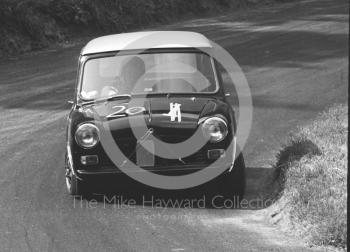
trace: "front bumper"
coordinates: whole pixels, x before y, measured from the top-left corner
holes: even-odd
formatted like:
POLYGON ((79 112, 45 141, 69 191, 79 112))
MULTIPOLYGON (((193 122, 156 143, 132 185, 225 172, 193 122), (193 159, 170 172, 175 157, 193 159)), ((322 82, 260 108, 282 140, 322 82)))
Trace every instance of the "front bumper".
MULTIPOLYGON (((203 169, 218 169, 219 167, 213 165, 207 164, 209 165, 189 165, 173 166, 151 167, 147 167, 143 168, 143 171, 138 172, 150 172, 155 173, 160 175, 173 176, 185 175, 199 171, 203 169)), ((121 175, 125 173, 118 168, 113 166, 106 167, 102 166, 97 168, 87 170, 77 169, 77 173, 81 178, 102 175, 121 175)), ((231 163, 225 163, 224 166, 229 170, 231 163)))

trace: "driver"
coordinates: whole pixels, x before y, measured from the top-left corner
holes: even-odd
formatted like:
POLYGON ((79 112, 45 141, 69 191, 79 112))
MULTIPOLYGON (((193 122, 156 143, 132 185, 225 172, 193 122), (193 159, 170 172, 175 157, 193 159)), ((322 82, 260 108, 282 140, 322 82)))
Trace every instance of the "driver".
POLYGON ((134 57, 124 59, 123 65, 121 69, 120 76, 117 76, 114 86, 109 86, 102 89, 101 94, 103 96, 108 96, 126 94, 130 94, 134 88, 138 80, 144 75, 146 70, 144 61, 138 56, 132 56, 134 57))

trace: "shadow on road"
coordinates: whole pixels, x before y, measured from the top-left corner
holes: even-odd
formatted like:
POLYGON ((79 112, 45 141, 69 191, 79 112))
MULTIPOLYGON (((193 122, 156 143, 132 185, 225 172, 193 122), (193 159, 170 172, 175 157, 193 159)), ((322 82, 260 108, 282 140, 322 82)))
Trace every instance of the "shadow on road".
POLYGON ((209 183, 191 189, 179 190, 164 190, 152 188, 141 184, 134 181, 125 175, 121 175, 118 177, 101 178, 100 180, 94 182, 92 186, 94 191, 93 195, 83 198, 88 201, 95 201, 113 206, 120 206, 129 207, 136 206, 148 208, 182 208, 228 209, 253 210, 257 210, 265 208, 274 202, 268 197, 266 189, 268 187, 267 183, 272 173, 272 169, 264 168, 246 168, 247 178, 247 186, 246 193, 243 200, 239 200, 238 196, 223 196, 222 192, 218 190, 217 184, 209 183))

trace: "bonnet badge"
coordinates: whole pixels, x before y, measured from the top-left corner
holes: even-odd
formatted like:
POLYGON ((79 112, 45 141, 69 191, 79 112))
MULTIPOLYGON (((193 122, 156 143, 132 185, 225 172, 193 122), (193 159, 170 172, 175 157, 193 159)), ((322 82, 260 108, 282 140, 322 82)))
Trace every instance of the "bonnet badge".
POLYGON ((169 113, 165 114, 162 115, 169 116, 170 116, 171 121, 175 121, 177 117, 177 121, 180 122, 181 122, 181 109, 180 111, 181 104, 177 103, 170 103, 170 109, 169 113))

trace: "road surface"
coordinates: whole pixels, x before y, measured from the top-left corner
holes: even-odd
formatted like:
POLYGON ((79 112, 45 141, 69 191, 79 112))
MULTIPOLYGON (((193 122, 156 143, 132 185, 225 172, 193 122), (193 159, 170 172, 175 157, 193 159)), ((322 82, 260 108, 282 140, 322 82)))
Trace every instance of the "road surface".
MULTIPOLYGON (((139 204, 126 208, 119 204, 75 200, 66 193, 63 166, 65 146, 64 128, 69 106, 66 102, 73 97, 77 57, 81 46, 30 54, 13 60, 0 62, 0 234, 0 251, 287 251, 316 250, 307 247, 302 241, 288 236, 266 222, 257 209, 208 209, 160 208, 139 204)), ((313 0, 283 4, 209 18, 196 19, 156 28, 189 30, 201 32, 227 49, 240 64, 246 75, 253 94, 254 114, 252 131, 244 151, 248 176, 247 199, 257 199, 264 191, 264 179, 269 172, 276 153, 290 132, 312 120, 320 112, 335 103, 347 102, 348 78, 348 2, 340 0, 313 0)), ((168 198, 160 192, 155 192, 156 199, 168 198)), ((154 194, 151 190, 145 197, 146 202, 154 194)))

